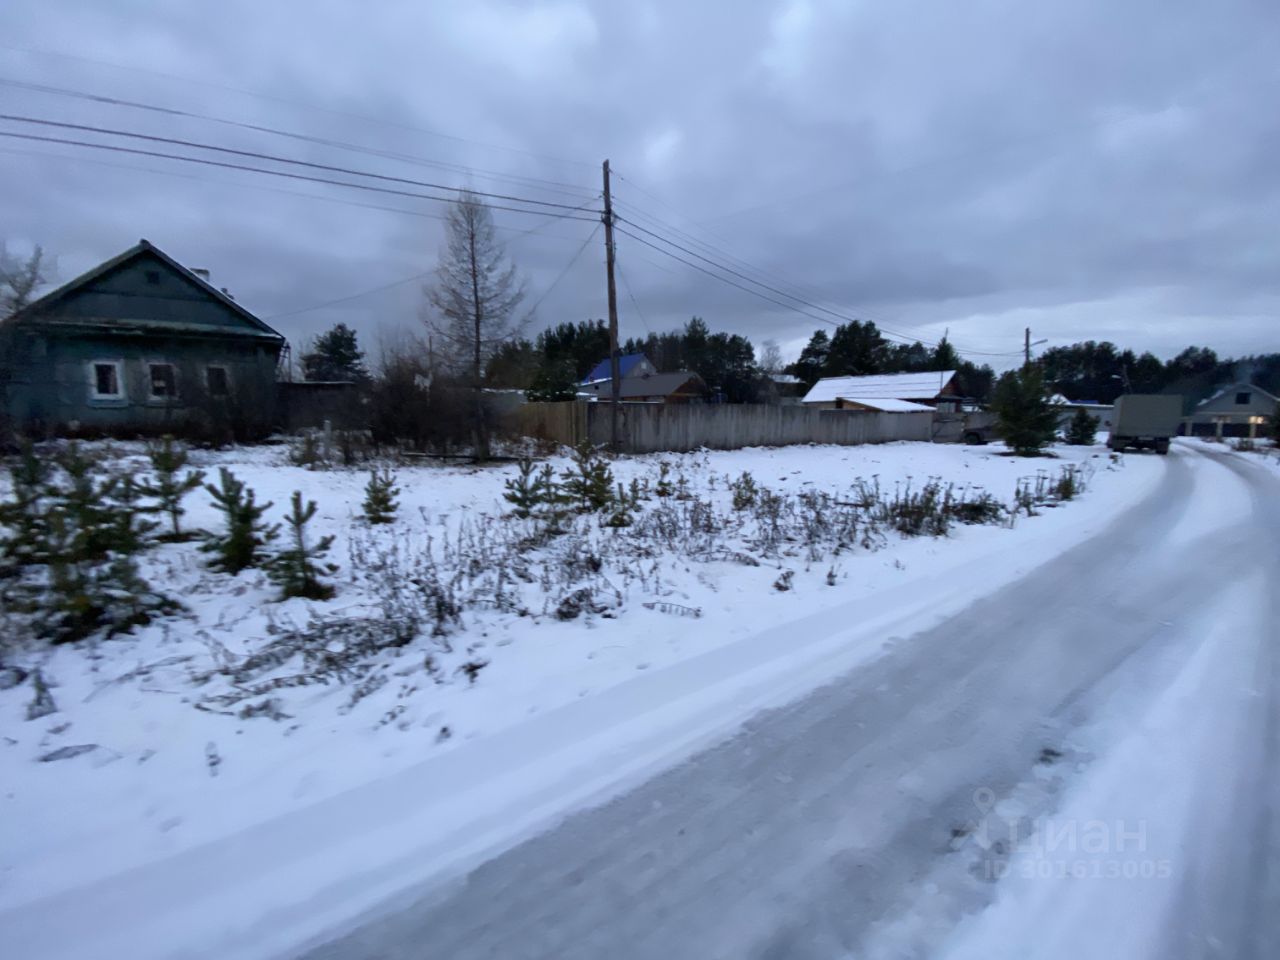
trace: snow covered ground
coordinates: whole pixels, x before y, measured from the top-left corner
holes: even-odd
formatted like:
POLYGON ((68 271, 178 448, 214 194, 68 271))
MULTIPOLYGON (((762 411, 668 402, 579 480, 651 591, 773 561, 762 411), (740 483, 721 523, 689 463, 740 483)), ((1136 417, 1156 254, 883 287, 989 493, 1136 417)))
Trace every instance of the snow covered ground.
MULTIPOLYGON (((204 470, 227 466, 279 509, 295 488, 321 504, 314 535, 334 534, 338 595, 327 602, 274 601, 274 589, 255 571, 232 578, 207 572, 193 543, 161 546, 145 562, 146 577, 184 602, 189 614, 86 649, 65 647, 26 657, 24 667, 39 664, 60 710, 25 722, 28 686, 0 691, 4 834, 0 841, 0 930, 31 938, 24 956, 201 956, 267 956, 373 905, 405 885, 509 845, 571 809, 615 792, 727 733, 760 708, 787 701, 886 650, 886 641, 932 625, 1105 527, 1158 482, 1164 461, 1150 456, 1113 460, 1102 448, 1057 447, 1061 462, 1000 457, 999 448, 894 444, 874 447, 799 447, 623 459, 613 465, 618 480, 652 474, 660 458, 710 497, 728 500, 727 479, 748 470, 763 487, 847 492, 855 480, 877 478, 883 489, 932 477, 982 487, 1008 503, 1020 478, 1070 462, 1087 462, 1091 486, 1081 499, 1007 527, 959 526, 945 539, 889 537, 882 547, 809 563, 798 549, 749 567, 730 558, 693 562, 670 554, 656 555, 618 583, 608 610, 561 621, 549 610, 467 609, 447 651, 433 649, 435 683, 424 666, 424 648, 412 644, 386 660, 387 681, 357 700, 345 684, 279 690, 273 718, 196 709, 209 691, 192 680, 318 614, 360 616, 376 604, 377 585, 354 557, 395 547, 406 556, 426 540, 462 543, 479 518, 505 513, 500 490, 514 468, 401 467, 401 521, 388 530, 371 530, 357 519, 366 473, 291 467, 281 447, 260 447, 198 456, 204 470), (65 915, 72 927, 52 934, 19 918, 65 915), (92 744, 94 748, 67 759, 40 761, 59 748, 92 744), (774 586, 786 569, 794 571, 790 590, 774 586), (464 665, 483 664, 472 684, 464 665)), ((218 519, 201 493, 189 497, 188 525, 215 528, 218 519)))

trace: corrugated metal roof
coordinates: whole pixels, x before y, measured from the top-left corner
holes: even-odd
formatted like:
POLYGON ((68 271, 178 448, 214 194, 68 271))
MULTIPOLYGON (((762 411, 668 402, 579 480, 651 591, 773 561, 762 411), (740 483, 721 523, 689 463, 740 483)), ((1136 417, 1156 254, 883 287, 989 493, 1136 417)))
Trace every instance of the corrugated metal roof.
POLYGON ((815 383, 803 399, 804 403, 831 402, 841 398, 860 400, 864 398, 874 399, 887 398, 906 400, 931 399, 939 395, 956 375, 956 370, 947 371, 824 378, 815 383))
POLYGON ((838 399, 846 400, 874 410, 885 412, 932 412, 934 408, 926 405, 904 400, 889 398, 868 398, 860 397, 854 398, 842 396, 838 399))

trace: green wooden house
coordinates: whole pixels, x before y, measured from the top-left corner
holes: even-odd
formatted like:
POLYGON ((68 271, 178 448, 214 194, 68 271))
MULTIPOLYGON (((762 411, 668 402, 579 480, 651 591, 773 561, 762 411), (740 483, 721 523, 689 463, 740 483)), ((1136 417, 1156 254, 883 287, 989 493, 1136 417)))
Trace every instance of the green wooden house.
POLYGON ((14 430, 34 436, 57 433, 129 435, 171 432, 242 440, 269 430, 276 420, 277 372, 286 343, 284 337, 209 282, 207 272, 188 269, 145 240, 0 322, 0 410, 14 430))

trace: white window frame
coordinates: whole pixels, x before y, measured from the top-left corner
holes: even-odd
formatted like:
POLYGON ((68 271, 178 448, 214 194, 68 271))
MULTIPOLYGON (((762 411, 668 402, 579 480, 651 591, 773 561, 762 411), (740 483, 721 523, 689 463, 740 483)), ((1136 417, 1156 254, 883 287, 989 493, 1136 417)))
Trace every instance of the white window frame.
POLYGON ((88 367, 88 380, 90 399, 96 401, 118 401, 127 399, 126 385, 124 373, 124 361, 120 359, 100 359, 89 360, 88 367), (97 370, 98 366, 110 366, 114 368, 117 389, 115 393, 99 393, 97 370))
POLYGON ((163 404, 176 401, 179 397, 177 365, 165 360, 146 360, 147 382, 147 398, 150 403, 163 404), (173 390, 170 394, 161 395, 154 393, 155 379, 152 371, 154 367, 168 367, 171 372, 171 379, 173 390))
POLYGON ((209 396, 213 398, 226 398, 231 396, 232 390, 232 385, 231 372, 228 366, 221 364, 207 364, 205 367, 205 380, 204 387, 209 396), (212 391, 209 380, 209 372, 215 369, 223 371, 226 390, 221 394, 216 394, 212 391))

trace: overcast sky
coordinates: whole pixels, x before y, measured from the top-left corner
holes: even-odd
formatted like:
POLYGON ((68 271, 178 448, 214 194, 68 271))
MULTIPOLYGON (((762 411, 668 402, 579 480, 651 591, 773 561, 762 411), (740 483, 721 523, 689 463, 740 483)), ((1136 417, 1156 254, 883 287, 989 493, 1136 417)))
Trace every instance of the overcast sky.
MULTIPOLYGON (((216 4, 80 0, 8 0, 0 6, 0 112, 174 137, 442 184, 596 209, 602 158, 612 159, 621 226, 656 244, 641 226, 771 285, 902 334, 934 341, 944 333, 973 359, 1007 367, 1027 325, 1051 344, 1103 338, 1168 356, 1192 342, 1232 355, 1280 348, 1280 5, 1273 0, 901 0, 746 2, 390 2, 222 0, 216 4), (365 154, 200 119, 77 99, 32 85, 101 95, 359 145, 365 154)), ((189 266, 210 268, 214 281, 297 343, 340 320, 357 327, 368 347, 420 322, 421 281, 398 282, 431 271, 442 239, 442 203, 124 154, 0 137, 0 235, 14 252, 38 241, 57 257, 62 282, 145 237, 189 266)), ((776 338, 792 356, 820 323, 712 279, 625 236, 618 237, 622 336, 674 327, 697 313, 714 328, 776 338)), ((606 315, 602 244, 594 222, 498 211, 495 218, 537 304, 536 326, 606 315)), ((0 130, 167 150, 175 148, 4 120, 0 130)))

